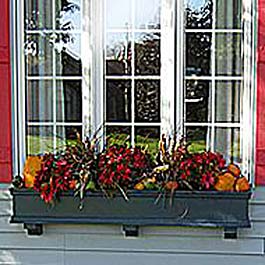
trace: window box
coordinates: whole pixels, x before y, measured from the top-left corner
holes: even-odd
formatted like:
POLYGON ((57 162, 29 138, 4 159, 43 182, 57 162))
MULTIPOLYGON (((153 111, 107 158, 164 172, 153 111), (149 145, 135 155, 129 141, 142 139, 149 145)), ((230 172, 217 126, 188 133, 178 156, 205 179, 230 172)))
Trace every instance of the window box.
POLYGON ((126 234, 130 236, 132 227, 135 233, 132 234, 137 235, 139 226, 154 225, 161 226, 186 226, 209 227, 223 227, 225 231, 225 237, 236 237, 236 228, 250 227, 250 223, 248 215, 248 203, 251 193, 249 192, 241 192, 193 191, 176 191, 172 201, 172 205, 170 205, 170 195, 160 199, 157 204, 155 203, 158 193, 154 191, 133 191, 128 193, 129 201, 125 201, 123 197, 118 194, 115 198, 111 199, 104 198, 102 193, 91 193, 84 198, 84 206, 82 210, 79 209, 80 201, 79 197, 73 197, 73 193, 64 193, 58 203, 53 206, 44 203, 37 192, 28 190, 22 190, 10 189, 13 196, 13 215, 10 222, 17 223, 24 223, 29 233, 42 233, 42 224, 57 223, 65 224, 69 223, 80 224, 119 224, 124 226, 126 234))

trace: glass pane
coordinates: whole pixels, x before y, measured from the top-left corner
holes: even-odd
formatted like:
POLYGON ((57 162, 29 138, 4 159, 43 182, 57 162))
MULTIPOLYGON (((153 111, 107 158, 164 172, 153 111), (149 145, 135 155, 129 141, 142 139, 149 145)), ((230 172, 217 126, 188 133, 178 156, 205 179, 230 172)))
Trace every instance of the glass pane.
POLYGON ((216 27, 219 28, 228 28, 233 29, 240 28, 241 26, 242 4, 241 6, 242 0, 217 0, 216 11, 217 16, 216 21, 216 27))
POLYGON ((50 152, 53 151, 53 145, 54 141, 53 136, 53 127, 51 126, 28 126, 27 129, 27 134, 26 138, 27 146, 27 156, 31 155, 42 154, 46 152, 50 152))
POLYGON ((41 76, 47 75, 51 76, 52 74, 52 45, 50 42, 50 35, 48 34, 29 34, 31 35, 26 35, 25 44, 24 44, 26 60, 27 72, 28 75, 41 76))
POLYGON ((189 147, 189 151, 193 153, 194 152, 202 152, 210 149, 211 130, 211 128, 209 127, 186 127, 186 136, 187 142, 191 144, 189 147))
POLYGON ((55 0, 56 6, 56 29, 65 30, 70 31, 68 30, 73 30, 80 29, 81 27, 81 7, 80 2, 83 0, 57 0, 56 2, 55 0))
POLYGON ((131 127, 129 126, 107 126, 106 129, 106 141, 107 145, 111 145, 116 144, 122 145, 126 143, 129 147, 131 144, 131 127))
POLYGON ((108 122, 127 122, 131 121, 131 81, 117 80, 107 80, 106 85, 106 109, 107 107, 106 117, 108 122))
POLYGON ((56 147, 58 151, 67 145, 74 145, 77 143, 77 139, 82 139, 82 127, 80 126, 59 126, 55 129, 57 129, 56 134, 56 147))
POLYGON ((53 119, 53 90, 52 81, 28 81, 27 86, 27 121, 34 122, 45 122, 52 121, 53 119))
POLYGON ((135 4, 135 27, 139 29, 160 29, 160 22, 161 4, 161 0, 134 0, 135 4))
POLYGON ((215 151, 217 151, 223 154, 225 159, 226 159, 227 163, 234 162, 239 163, 241 162, 240 155, 240 129, 238 128, 216 128, 215 131, 215 143, 214 147, 215 151))
POLYGON ((135 83, 135 121, 138 122, 160 122, 160 81, 158 80, 136 80, 135 83))
POLYGON ((144 33, 140 34, 135 34, 135 74, 138 75, 160 75, 160 33, 144 33))
POLYGON ((112 29, 110 28, 129 29, 132 27, 132 20, 131 16, 132 12, 132 8, 131 4, 132 4, 131 0, 110 0, 112 1, 107 0, 106 3, 106 7, 107 13, 106 11, 107 18, 106 16, 107 23, 106 21, 107 28, 112 29))
POLYGON ((197 76, 206 75, 206 76, 211 74, 211 34, 197 33, 187 33, 186 36, 186 75, 188 76, 195 75, 197 76))
POLYGON ((229 82, 221 81, 223 82, 218 81, 220 82, 216 82, 216 102, 215 107, 216 105, 215 116, 216 122, 240 122, 240 116, 242 108, 242 101, 243 99, 241 91, 241 87, 242 83, 238 81, 227 81, 229 82))
POLYGON ((153 127, 136 126, 135 129, 135 145, 144 148, 148 147, 148 150, 153 157, 154 159, 158 153, 159 149, 160 131, 160 127, 156 126, 153 127))
POLYGON ((82 82, 79 80, 64 80, 62 81, 57 81, 56 84, 56 117, 57 121, 64 122, 82 122, 82 82))
POLYGON ((131 74, 131 37, 130 33, 109 33, 108 35, 107 33, 106 54, 106 74, 109 75, 126 75, 131 74))
POLYGON ((25 0, 25 29, 30 30, 47 29, 51 29, 52 27, 53 16, 52 11, 53 10, 52 6, 53 0, 40 1, 32 0, 25 0))
POLYGON ((213 14, 213 1, 211 0, 187 0, 186 9, 186 28, 191 29, 206 28, 204 29, 212 28, 213 14))
POLYGON ((197 81, 186 81, 186 94, 185 98, 186 106, 186 122, 204 122, 211 121, 211 87, 211 83, 208 81, 199 81, 195 80, 197 81))
POLYGON ((233 76, 238 76, 242 74, 241 49, 241 34, 225 33, 219 33, 221 34, 216 34, 216 75, 233 76))

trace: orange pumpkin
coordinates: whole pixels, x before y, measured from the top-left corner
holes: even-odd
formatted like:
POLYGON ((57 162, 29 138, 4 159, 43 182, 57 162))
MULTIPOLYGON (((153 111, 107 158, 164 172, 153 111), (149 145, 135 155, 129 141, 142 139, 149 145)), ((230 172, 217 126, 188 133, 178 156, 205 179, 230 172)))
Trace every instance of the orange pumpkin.
POLYGON ((229 164, 227 168, 228 172, 232 173, 235 177, 239 177, 241 173, 241 171, 239 167, 237 165, 233 164, 229 164))
POLYGON ((37 156, 28 156, 24 166, 23 172, 25 187, 28 188, 32 188, 34 184, 34 182, 37 172, 41 169, 42 159, 41 157, 37 156))
POLYGON ((215 189, 219 191, 233 191, 234 189, 235 178, 234 177, 231 173, 227 172, 223 174, 218 176, 217 179, 218 177, 217 183, 215 185, 215 189))
POLYGON ((238 192, 244 192, 249 190, 250 189, 250 185, 246 177, 242 177, 238 179, 237 179, 235 187, 235 190, 238 192))
POLYGON ((137 183, 134 187, 135 190, 143 190, 145 188, 144 184, 140 182, 141 183, 137 183))

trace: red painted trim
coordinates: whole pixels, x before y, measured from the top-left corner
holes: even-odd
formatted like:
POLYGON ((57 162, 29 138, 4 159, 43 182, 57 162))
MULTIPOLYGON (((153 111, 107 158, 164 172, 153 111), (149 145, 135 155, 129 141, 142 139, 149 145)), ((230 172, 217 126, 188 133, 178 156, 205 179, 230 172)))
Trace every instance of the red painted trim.
POLYGON ((9 27, 10 23, 9 16, 9 0, 1 0, 0 11, 0 30, 1 34, 0 41, 0 182, 4 182, 7 183, 11 181, 12 166, 11 143, 12 132, 11 129, 11 77, 10 72, 10 36, 9 27))

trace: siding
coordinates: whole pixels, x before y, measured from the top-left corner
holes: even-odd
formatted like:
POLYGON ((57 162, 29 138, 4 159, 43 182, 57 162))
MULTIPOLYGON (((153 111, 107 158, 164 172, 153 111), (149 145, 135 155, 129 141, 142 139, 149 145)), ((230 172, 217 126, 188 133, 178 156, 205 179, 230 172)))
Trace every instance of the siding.
POLYGON ((106 264, 111 265, 160 264, 175 264, 190 265, 197 264, 212 265, 227 264, 232 265, 265 264, 265 188, 258 188, 252 199, 250 208, 252 224, 252 229, 239 229, 238 240, 224 240, 222 229, 156 227, 147 227, 141 228, 139 238, 124 238, 120 226, 88 225, 48 225, 44 227, 44 233, 41 237, 27 236, 21 224, 9 224, 9 219, 11 212, 11 199, 7 190, 2 188, 0 192, 0 264, 17 264, 34 265, 38 264, 49 265, 53 264, 64 265, 79 265, 88 264, 99 265, 106 264))

